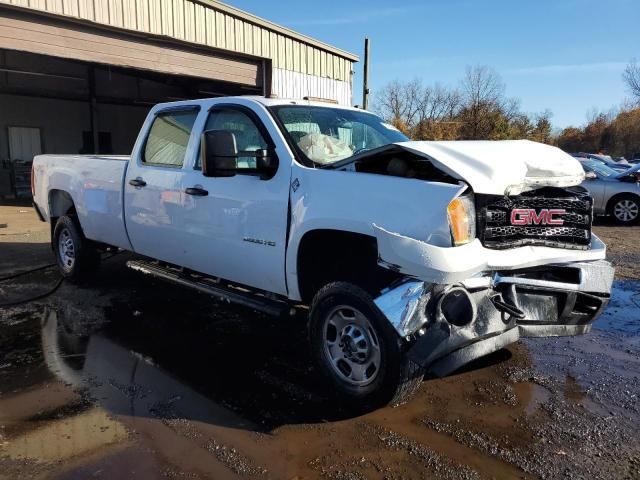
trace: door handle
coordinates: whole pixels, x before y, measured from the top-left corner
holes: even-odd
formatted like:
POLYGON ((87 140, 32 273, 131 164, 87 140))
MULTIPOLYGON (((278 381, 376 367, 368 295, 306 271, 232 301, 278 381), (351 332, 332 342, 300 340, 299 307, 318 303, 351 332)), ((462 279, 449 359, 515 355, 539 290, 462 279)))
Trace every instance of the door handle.
POLYGON ((190 188, 186 188, 185 193, 190 195, 197 196, 207 196, 209 192, 206 190, 200 187, 188 187, 190 188))
POLYGON ((131 186, 138 187, 142 187, 146 186, 146 182, 140 178, 136 178, 129 181, 129 183, 131 186))

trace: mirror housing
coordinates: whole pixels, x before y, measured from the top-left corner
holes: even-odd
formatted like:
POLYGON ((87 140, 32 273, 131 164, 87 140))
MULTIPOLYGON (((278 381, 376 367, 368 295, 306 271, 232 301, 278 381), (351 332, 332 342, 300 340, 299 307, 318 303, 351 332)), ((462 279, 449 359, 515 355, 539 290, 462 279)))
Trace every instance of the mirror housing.
POLYGON ((591 171, 586 171, 585 174, 585 178, 586 180, 590 180, 597 179, 597 175, 595 172, 591 171))
POLYGON ((275 174, 278 168, 278 159, 274 151, 265 149, 255 151, 256 159, 256 166, 259 173, 261 179, 266 180, 272 178, 275 174))
POLYGON ((222 130, 209 130, 202 133, 201 138, 200 153, 202 172, 205 177, 231 177, 236 175, 237 167, 238 153, 236 139, 234 134, 228 131, 222 130))

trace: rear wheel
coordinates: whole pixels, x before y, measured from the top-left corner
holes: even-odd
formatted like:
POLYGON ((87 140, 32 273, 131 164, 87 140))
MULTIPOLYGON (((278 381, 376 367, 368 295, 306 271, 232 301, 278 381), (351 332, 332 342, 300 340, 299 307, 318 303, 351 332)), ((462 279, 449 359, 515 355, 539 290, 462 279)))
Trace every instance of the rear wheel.
POLYGON ((623 224, 631 224, 637 222, 640 216, 640 198, 632 195, 621 195, 614 198, 611 202, 609 208, 609 212, 618 223, 623 224))
POLYGON ((387 404, 398 405, 406 402, 419 386, 423 376, 423 370, 407 357, 402 340, 366 292, 353 284, 342 282, 334 282, 322 288, 314 298, 310 315, 309 330, 312 352, 316 363, 334 392, 345 402, 360 408, 374 408, 387 404))
POLYGON ((90 240, 85 238, 79 225, 75 217, 63 216, 57 220, 54 230, 52 241, 53 250, 56 258, 60 273, 66 278, 72 281, 80 281, 86 278, 90 274, 98 269, 100 261, 100 255, 90 240))

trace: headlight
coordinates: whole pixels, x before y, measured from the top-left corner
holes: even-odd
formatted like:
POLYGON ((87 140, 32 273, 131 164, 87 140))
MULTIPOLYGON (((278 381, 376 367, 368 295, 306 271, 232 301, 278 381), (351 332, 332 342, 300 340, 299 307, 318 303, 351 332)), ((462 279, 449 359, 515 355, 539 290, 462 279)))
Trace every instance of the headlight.
POLYGON ((454 246, 458 246, 468 243, 474 239, 476 235, 476 219, 474 202, 471 196, 462 196, 454 199, 449 203, 447 210, 451 234, 454 246))

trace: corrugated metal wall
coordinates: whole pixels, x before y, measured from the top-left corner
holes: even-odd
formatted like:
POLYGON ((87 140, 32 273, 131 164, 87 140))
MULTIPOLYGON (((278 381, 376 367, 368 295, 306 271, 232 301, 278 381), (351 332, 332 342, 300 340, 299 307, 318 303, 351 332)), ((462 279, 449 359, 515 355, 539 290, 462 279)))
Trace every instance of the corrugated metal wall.
POLYGON ((306 96, 337 100, 342 105, 350 105, 352 98, 352 86, 351 81, 343 81, 295 72, 277 68, 273 68, 273 82, 272 89, 279 97, 300 99, 306 96))
POLYGON ((213 47, 271 59, 274 68, 334 80, 351 83, 352 62, 358 60, 355 56, 230 7, 211 0, 0 0, 0 2, 80 19, 120 28, 160 35, 213 47))

